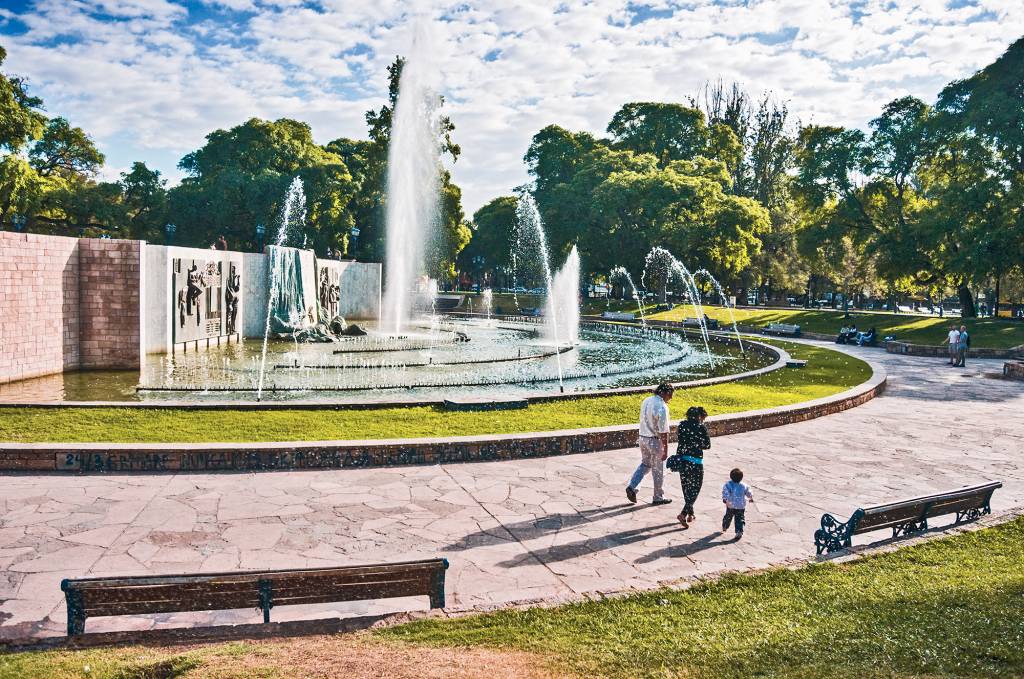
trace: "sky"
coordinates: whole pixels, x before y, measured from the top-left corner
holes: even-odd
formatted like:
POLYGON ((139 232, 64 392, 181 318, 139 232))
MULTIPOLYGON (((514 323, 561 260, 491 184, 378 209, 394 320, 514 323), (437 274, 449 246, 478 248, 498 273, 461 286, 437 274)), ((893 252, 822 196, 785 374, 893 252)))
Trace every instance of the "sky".
POLYGON ((373 0, 0 0, 0 42, 9 52, 4 72, 28 77, 31 92, 44 98, 47 115, 62 115, 91 134, 107 158, 103 178, 114 179, 138 159, 159 170, 174 184, 183 176, 176 166, 182 156, 201 146, 208 132, 242 123, 250 117, 299 119, 309 123, 319 144, 339 137, 366 138, 364 112, 386 102, 388 65, 398 54, 408 55, 415 17, 429 18, 433 67, 463 153, 451 171, 462 189, 466 214, 528 180, 523 157, 533 135, 548 123, 601 135, 619 106, 630 101, 686 102, 709 81, 738 82, 755 97, 767 93, 785 103, 800 122, 865 127, 888 101, 910 93, 931 103, 946 82, 967 76, 991 62, 1024 33, 1024 0, 653 0, 649 2, 518 0, 465 0, 460 2, 373 0))

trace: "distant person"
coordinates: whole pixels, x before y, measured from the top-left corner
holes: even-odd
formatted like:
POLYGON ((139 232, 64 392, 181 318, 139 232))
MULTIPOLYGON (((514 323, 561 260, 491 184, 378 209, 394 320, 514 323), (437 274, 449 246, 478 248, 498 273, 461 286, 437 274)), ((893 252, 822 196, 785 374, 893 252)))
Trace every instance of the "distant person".
POLYGON ((859 346, 870 345, 876 342, 877 332, 875 327, 871 327, 867 333, 859 334, 857 342, 859 346))
POLYGON ((216 250, 227 251, 228 249, 228 244, 226 239, 224 235, 220 235, 215 243, 216 250))
POLYGON ((722 491, 722 498, 726 508, 722 523, 723 532, 727 530, 732 522, 735 521, 735 538, 738 540, 742 538, 745 526, 745 511, 748 501, 754 501, 751 491, 748 485, 742 482, 744 475, 740 468, 733 468, 730 473, 730 480, 724 484, 722 491))
POLYGON ((651 471, 654 487, 652 505, 666 505, 672 501, 664 497, 663 483, 664 463, 668 453, 669 415, 668 403, 672 398, 675 389, 670 383, 661 383, 655 390, 654 394, 644 400, 641 406, 639 429, 639 445, 642 459, 629 482, 626 489, 626 495, 629 502, 634 504, 638 501, 636 491, 646 474, 651 471))
POLYGON ((844 324, 840 330, 836 338, 835 343, 840 344, 847 344, 847 337, 850 330, 848 326, 844 324))
POLYGON ((958 367, 965 367, 966 363, 966 357, 970 344, 970 338, 965 325, 962 325, 959 331, 957 345, 957 360, 955 365, 958 367))
POLYGON ((947 337, 949 360, 949 365, 952 366, 956 365, 958 357, 959 331, 955 325, 951 325, 947 337))
POLYGON ((694 505, 702 487, 704 471, 703 463, 704 451, 710 448, 711 444, 709 434, 704 422, 708 412, 701 406, 692 406, 687 410, 686 419, 679 424, 677 455, 682 459, 678 469, 685 503, 683 509, 677 518, 685 530, 694 519, 694 505))

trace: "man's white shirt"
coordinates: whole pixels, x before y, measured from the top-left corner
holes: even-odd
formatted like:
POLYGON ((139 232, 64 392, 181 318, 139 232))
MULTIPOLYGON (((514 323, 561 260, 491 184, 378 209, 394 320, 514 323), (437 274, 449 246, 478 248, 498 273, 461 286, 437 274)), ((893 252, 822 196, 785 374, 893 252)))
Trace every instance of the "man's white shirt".
POLYGON ((658 437, 669 432, 669 410, 668 405, 659 395, 652 395, 644 400, 641 407, 639 432, 639 436, 652 437, 658 437))

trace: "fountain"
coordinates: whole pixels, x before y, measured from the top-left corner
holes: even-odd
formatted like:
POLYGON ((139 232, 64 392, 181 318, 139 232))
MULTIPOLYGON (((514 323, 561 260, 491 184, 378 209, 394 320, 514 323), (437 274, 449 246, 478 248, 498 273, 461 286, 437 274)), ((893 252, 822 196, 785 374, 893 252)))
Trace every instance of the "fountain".
MULTIPOLYGON (((272 329, 272 319, 280 316, 275 313, 275 306, 280 304, 280 292, 282 285, 282 274, 286 271, 294 271, 296 267, 290 267, 285 264, 284 248, 293 230, 294 222, 301 226, 304 222, 306 211, 303 186, 300 177, 295 177, 291 183, 285 198, 277 233, 274 243, 270 248, 270 256, 268 263, 270 271, 270 282, 260 364, 258 373, 257 400, 261 399, 263 390, 268 342, 272 329), (275 253, 281 253, 276 260, 275 253)), ((296 299, 301 297, 301 281, 298 285, 298 296, 291 288, 285 296, 284 305, 277 308, 292 308, 297 301, 305 308, 304 300, 296 299)), ((288 319, 292 320, 292 312, 288 311, 288 319)), ((290 287, 295 279, 289 278, 290 287)), ((291 251, 297 259, 299 253, 291 251)))
POLYGON ((704 276, 709 280, 719 296, 722 304, 728 311, 733 330, 739 346, 741 353, 744 351, 743 347, 742 338, 739 332, 733 311, 733 307, 720 284, 710 272, 706 269, 702 269, 694 273, 695 276, 704 276))
POLYGON ((491 288, 485 288, 482 292, 482 301, 485 311, 487 324, 490 324, 492 310, 493 292, 491 288))
MULTIPOLYGON (((547 299, 551 301, 553 292, 553 279, 551 271, 549 251, 541 217, 533 197, 524 188, 518 195, 516 214, 517 232, 521 235, 532 235, 536 240, 538 255, 542 265, 546 285, 547 299)), ((551 304, 548 310, 548 322, 550 322, 550 338, 557 349, 560 341, 558 314, 558 304, 551 304)), ((563 373, 560 355, 556 352, 559 385, 560 391, 564 391, 563 373)), ((577 281, 578 279, 578 255, 577 257, 577 281)))
POLYGON ((640 279, 647 287, 646 278, 650 269, 655 268, 662 269, 662 274, 666 285, 672 274, 684 284, 696 317, 704 344, 707 357, 710 364, 714 365, 704 313, 696 283, 691 273, 682 262, 665 249, 660 247, 654 247, 645 258, 645 267, 640 279))
POLYGON ((440 173, 441 169, 438 127, 438 97, 432 81, 433 70, 429 66, 431 51, 428 21, 420 20, 415 23, 411 54, 401 70, 398 96, 392 116, 387 170, 385 288, 382 313, 382 329, 397 336, 411 318, 411 294, 414 283, 424 269, 424 252, 428 241, 436 230, 439 214, 440 173))
POLYGON ((635 300, 642 327, 646 328, 646 320, 644 312, 643 301, 639 292, 628 270, 621 266, 616 266, 610 271, 608 279, 610 284, 613 278, 624 277, 632 290, 633 299, 635 300))
POLYGON ((573 246, 563 265, 552 277, 552 282, 546 301, 544 334, 546 339, 557 347, 560 339, 564 344, 575 345, 579 340, 579 301, 580 261, 577 248, 573 246))

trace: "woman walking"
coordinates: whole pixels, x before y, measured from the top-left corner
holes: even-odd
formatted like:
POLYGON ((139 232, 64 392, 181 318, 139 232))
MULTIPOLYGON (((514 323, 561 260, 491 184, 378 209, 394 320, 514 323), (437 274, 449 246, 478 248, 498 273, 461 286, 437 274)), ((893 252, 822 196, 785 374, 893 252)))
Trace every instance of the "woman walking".
POLYGON ((694 504, 700 492, 703 482, 704 471, 703 464, 704 451, 710 448, 710 437, 704 422, 708 412, 702 407, 693 405, 687 410, 686 420, 681 422, 678 428, 678 442, 677 455, 682 459, 679 468, 682 490, 685 502, 682 512, 676 517, 685 529, 689 527, 688 523, 694 520, 694 504))

